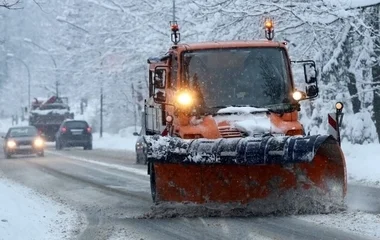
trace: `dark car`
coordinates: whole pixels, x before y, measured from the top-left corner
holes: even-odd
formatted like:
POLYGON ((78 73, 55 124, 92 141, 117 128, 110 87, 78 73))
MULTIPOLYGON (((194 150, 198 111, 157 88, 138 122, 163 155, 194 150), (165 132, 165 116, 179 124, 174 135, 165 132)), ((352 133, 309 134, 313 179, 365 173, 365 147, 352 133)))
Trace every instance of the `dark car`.
POLYGON ((143 136, 139 136, 136 142, 135 148, 136 154, 136 163, 139 164, 146 164, 147 162, 147 146, 143 136))
POLYGON ((36 154, 39 156, 44 156, 45 143, 43 138, 39 134, 37 129, 33 126, 27 126, 23 127, 13 127, 9 129, 5 137, 3 135, 4 141, 4 146, 3 146, 5 157, 9 159, 12 155, 21 154, 36 154))
POLYGON ((92 132, 91 128, 87 122, 83 120, 65 120, 61 125, 56 135, 56 143, 55 145, 57 150, 60 150, 66 147, 83 147, 84 150, 92 150, 92 132))

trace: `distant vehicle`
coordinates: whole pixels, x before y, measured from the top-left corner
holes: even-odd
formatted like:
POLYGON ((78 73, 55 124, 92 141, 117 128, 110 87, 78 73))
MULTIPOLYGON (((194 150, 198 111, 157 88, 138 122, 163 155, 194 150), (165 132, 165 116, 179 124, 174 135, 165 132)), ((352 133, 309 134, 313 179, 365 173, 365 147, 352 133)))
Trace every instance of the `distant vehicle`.
POLYGON ((21 127, 13 127, 9 129, 5 137, 3 135, 4 140, 4 144, 3 148, 5 156, 8 160, 12 155, 21 154, 36 154, 41 157, 44 156, 45 143, 43 138, 40 135, 35 127, 31 126, 25 126, 21 127))
POLYGON ((37 128, 39 132, 44 134, 47 141, 51 142, 55 141, 55 135, 59 128, 62 122, 66 119, 73 119, 75 114, 70 113, 70 109, 68 105, 68 98, 53 96, 48 99, 44 101, 35 98, 35 100, 32 104, 32 108, 30 112, 29 121, 29 125, 37 128))
POLYGON ((136 164, 146 164, 147 162, 147 146, 143 136, 139 136, 136 142, 135 148, 136 154, 136 164))
POLYGON ((66 147, 82 147, 86 150, 92 150, 92 129, 86 121, 82 120, 64 120, 60 126, 55 136, 56 142, 55 146, 58 151, 66 147))

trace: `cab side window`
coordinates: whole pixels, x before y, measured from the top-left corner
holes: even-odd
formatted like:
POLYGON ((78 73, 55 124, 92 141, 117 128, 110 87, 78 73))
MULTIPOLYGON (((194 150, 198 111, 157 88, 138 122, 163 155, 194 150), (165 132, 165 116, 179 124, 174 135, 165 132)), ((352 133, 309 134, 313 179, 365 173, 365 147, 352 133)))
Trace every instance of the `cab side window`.
POLYGON ((172 54, 171 60, 170 77, 170 87, 172 88, 176 88, 177 86, 177 79, 178 65, 177 56, 174 54, 172 54))
POLYGON ((153 71, 149 71, 149 95, 150 97, 154 95, 154 73, 153 71))

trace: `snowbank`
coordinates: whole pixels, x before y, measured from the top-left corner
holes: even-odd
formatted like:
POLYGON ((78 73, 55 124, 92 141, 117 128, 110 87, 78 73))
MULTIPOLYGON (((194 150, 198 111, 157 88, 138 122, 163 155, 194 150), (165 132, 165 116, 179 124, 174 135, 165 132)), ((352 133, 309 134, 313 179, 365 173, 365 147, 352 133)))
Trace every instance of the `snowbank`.
MULTIPOLYGON (((5 135, 10 127, 12 127, 12 120, 11 118, 7 118, 5 119, 0 119, 0 133, 4 134, 5 135)), ((19 124, 16 126, 26 126, 28 125, 28 121, 19 121, 19 124)))
POLYGON ((345 155, 347 167, 347 170, 349 181, 351 181, 380 185, 380 144, 355 145, 347 143, 342 144, 343 151, 345 155))
POLYGON ((23 239, 38 239, 42 240, 67 239, 71 239, 71 232, 76 229, 78 217, 76 213, 45 198, 26 188, 0 177, 0 191, 1 195, 0 200, 0 239, 4 240, 23 239))
MULTIPOLYGON (((133 151, 135 150, 135 146, 138 136, 134 136, 133 133, 135 131, 134 127, 131 127, 120 130, 118 134, 114 134, 104 133, 102 138, 100 138, 99 133, 94 133, 93 136, 93 146, 94 148, 103 149, 124 150, 133 151)), ((141 131, 137 128, 137 132, 141 131)))

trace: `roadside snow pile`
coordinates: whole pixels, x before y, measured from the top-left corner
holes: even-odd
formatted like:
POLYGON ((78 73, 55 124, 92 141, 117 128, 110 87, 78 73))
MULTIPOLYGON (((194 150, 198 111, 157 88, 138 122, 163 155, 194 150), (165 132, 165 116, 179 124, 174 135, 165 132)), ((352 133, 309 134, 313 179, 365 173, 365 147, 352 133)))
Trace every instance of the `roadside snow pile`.
MULTIPOLYGON (((10 118, 2 118, 4 119, 0 119, 0 133, 3 133, 5 135, 10 127, 12 127, 12 119, 10 118)), ((26 126, 28 125, 28 121, 20 121, 19 120, 18 125, 14 125, 17 126, 26 126)))
POLYGON ((345 155, 347 167, 348 179, 349 181, 362 182, 360 183, 380 185, 380 144, 373 144, 357 145, 346 143, 342 144, 343 151, 345 155))
MULTIPOLYGON (((114 134, 104 133, 102 138, 100 138, 99 133, 93 134, 93 147, 96 148, 101 149, 105 149, 122 150, 135 151, 135 146, 138 136, 134 136, 133 133, 135 131, 134 127, 131 127, 120 130, 118 134, 114 134)), ((141 131, 138 127, 137 132, 141 131)))
POLYGON ((0 177, 0 191, 1 195, 0 200, 0 239, 4 240, 23 239, 44 239, 48 240, 61 239, 71 239, 73 231, 78 231, 77 226, 78 215, 73 211, 61 206, 49 199, 41 196, 30 190, 22 186, 0 177))

